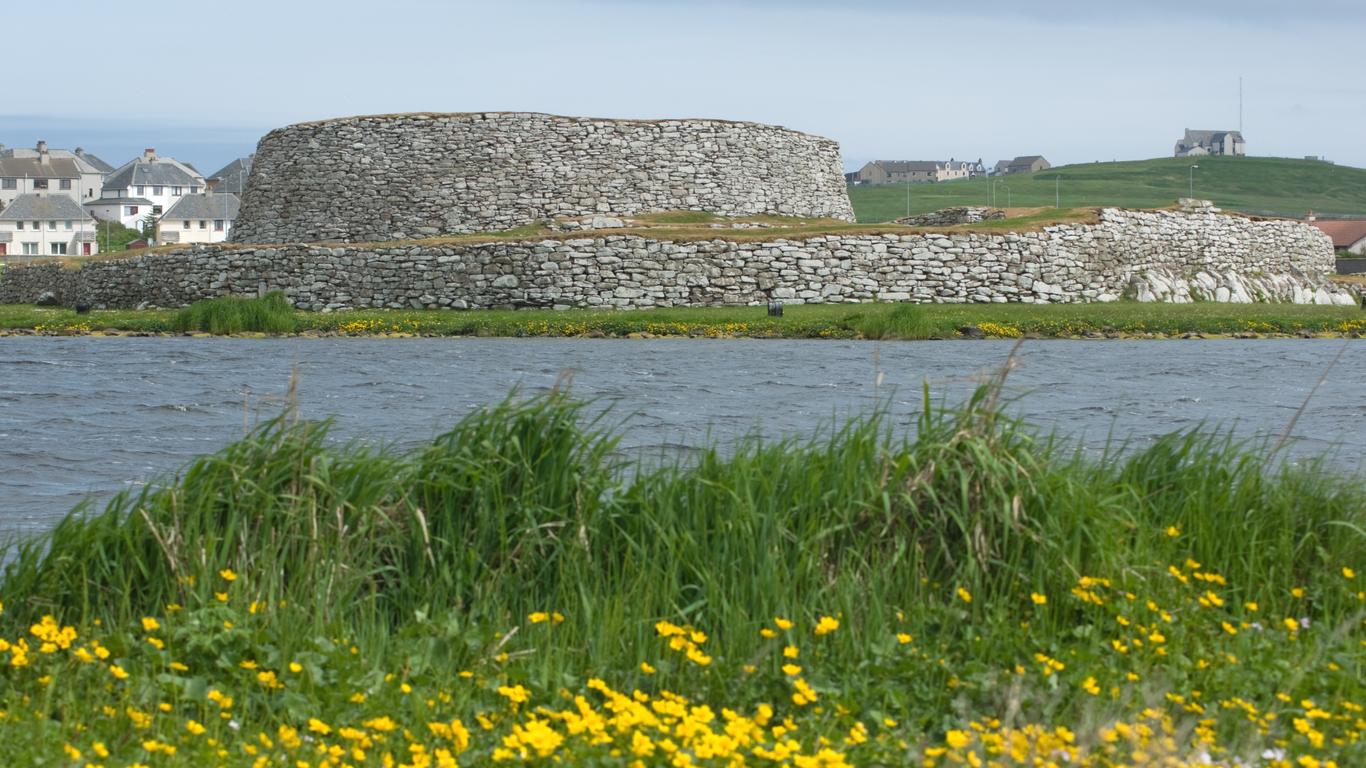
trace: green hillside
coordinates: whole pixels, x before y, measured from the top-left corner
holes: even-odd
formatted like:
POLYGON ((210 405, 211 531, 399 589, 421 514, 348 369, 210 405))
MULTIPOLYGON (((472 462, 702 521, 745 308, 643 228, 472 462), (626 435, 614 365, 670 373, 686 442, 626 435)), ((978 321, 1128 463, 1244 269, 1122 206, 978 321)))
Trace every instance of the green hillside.
MULTIPOLYGON (((1252 213, 1301 216, 1311 209, 1318 213, 1366 216, 1366 169, 1295 159, 1252 157, 1209 157, 1197 159, 1175 158, 1062 166, 1037 173, 996 177, 994 205, 1001 207, 1055 206, 1055 194, 1060 195, 1062 208, 1109 205, 1128 207, 1164 207, 1189 194, 1190 165, 1195 164, 1195 197, 1213 200, 1218 207, 1252 213)), ((992 179, 985 178, 930 184, 910 185, 910 211, 920 213, 952 206, 992 204, 992 179)), ((849 194, 859 222, 881 222, 907 215, 907 185, 850 186, 849 194)))

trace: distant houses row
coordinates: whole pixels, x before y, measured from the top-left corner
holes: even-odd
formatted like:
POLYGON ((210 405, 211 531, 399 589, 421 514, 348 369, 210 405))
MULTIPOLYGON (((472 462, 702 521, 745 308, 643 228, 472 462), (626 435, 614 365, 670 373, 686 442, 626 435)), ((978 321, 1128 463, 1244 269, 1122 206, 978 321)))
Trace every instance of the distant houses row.
POLYGON ((1017 156, 1012 160, 1000 160, 989 172, 980 158, 975 162, 954 160, 942 161, 896 161, 878 160, 867 163, 858 171, 846 174, 846 180, 851 184, 866 184, 870 185, 920 183, 934 183, 992 175, 1034 172, 1052 167, 1047 160, 1037 155, 1017 156))
POLYGON ((238 159, 207 179, 190 164, 157 155, 152 148, 117 169, 79 148, 73 150, 53 149, 41 140, 33 149, 0 147, 0 259, 98 254, 97 231, 102 220, 142 230, 158 243, 204 243, 225 241, 235 220, 250 168, 251 158, 238 159))

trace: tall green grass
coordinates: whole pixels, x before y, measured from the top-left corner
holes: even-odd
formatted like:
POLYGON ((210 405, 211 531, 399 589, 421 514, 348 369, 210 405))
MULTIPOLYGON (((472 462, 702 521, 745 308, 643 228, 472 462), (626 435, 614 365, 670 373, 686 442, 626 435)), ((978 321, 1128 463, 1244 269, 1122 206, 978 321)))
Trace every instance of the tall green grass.
POLYGON ((215 334, 228 334, 248 332, 279 333, 290 333, 297 329, 297 319, 293 309, 282 292, 272 292, 263 297, 254 299, 229 296, 199 301, 180 311, 173 320, 173 327, 177 332, 197 331, 215 334))
MULTIPOLYGON (((165 485, 118 496, 104 510, 78 509, 47 536, 18 546, 0 584, 5 621, 22 627, 43 614, 120 626, 173 604, 210 600, 221 568, 247 574, 252 598, 276 606, 287 626, 342 633, 382 647, 421 617, 444 616, 461 628, 509 626, 531 611, 555 608, 574 618, 538 660, 546 678, 638 658, 655 643, 650 623, 662 617, 710 627, 745 627, 770 616, 844 615, 841 642, 864 643, 900 609, 951 604, 956 586, 975 594, 968 623, 939 627, 946 641, 975 637, 1002 656, 1026 651, 1019 630, 1022 593, 1066 594, 1083 574, 1129 574, 1159 585, 1179 552, 1167 529, 1180 529, 1182 551, 1225 576, 1243 599, 1288 612, 1289 588, 1328 579, 1344 564, 1366 562, 1366 494, 1360 482, 1301 467, 1266 468, 1262 454, 1222 436, 1200 432, 1173 435, 1135 453, 1084 460, 1002 414, 989 387, 957 410, 926 403, 913 437, 899 435, 877 414, 809 439, 742 443, 729 452, 710 448, 689 461, 652 468, 619 463, 614 438, 565 395, 499 404, 468 416, 424 449, 408 455, 330 442, 326 425, 278 417, 218 453, 198 460, 165 485)), ((732 659, 761 652, 761 639, 738 630, 717 637, 717 650, 732 659)), ((1035 628, 1070 632, 1080 609, 1060 599, 1049 605, 1035 628)))

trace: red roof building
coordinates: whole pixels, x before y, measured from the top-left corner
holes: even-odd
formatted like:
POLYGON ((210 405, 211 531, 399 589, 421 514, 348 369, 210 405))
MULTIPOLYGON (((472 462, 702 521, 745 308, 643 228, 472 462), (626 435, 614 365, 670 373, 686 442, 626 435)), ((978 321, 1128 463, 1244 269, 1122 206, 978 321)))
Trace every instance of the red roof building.
POLYGON ((1355 255, 1366 255, 1366 219, 1340 220, 1318 220, 1312 219, 1307 222, 1329 235, 1332 239, 1334 248, 1341 251, 1347 251, 1355 255))

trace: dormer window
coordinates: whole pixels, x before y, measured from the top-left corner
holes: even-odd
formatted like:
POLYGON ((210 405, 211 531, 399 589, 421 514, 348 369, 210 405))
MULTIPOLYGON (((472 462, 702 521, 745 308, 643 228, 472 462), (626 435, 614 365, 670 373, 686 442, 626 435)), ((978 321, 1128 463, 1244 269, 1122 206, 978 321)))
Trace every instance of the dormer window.
POLYGON ((48 190, 48 179, 33 179, 33 190, 48 190))

